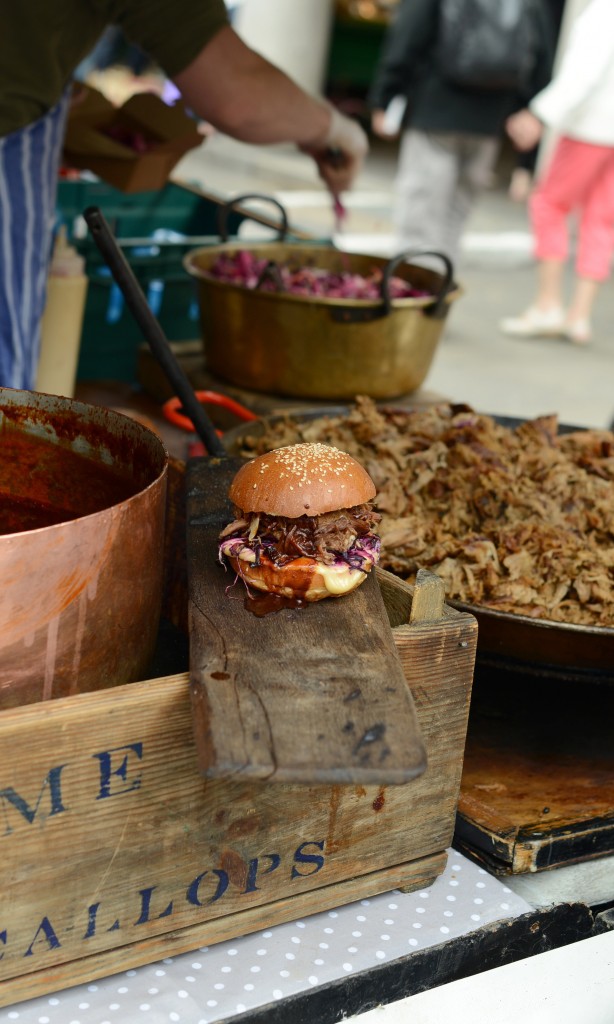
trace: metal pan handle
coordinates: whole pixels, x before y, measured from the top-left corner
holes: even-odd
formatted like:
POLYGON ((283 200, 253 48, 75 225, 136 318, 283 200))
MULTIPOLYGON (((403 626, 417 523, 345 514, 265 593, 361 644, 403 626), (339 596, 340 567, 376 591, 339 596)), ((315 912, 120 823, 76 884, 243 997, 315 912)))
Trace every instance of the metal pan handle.
MULTIPOLYGON (((250 410, 226 395, 208 390, 197 390, 194 395, 199 402, 215 405, 226 409, 243 422, 255 422, 259 417, 250 410)), ((168 421, 187 431, 193 432, 195 428, 191 418, 185 415, 183 408, 183 402, 179 396, 173 396, 166 401, 162 407, 163 414, 168 421)))
MULTIPOLYGON (((229 213, 240 204, 246 201, 255 199, 268 202, 275 206, 279 210, 281 218, 281 222, 278 228, 280 241, 284 241, 288 233, 288 218, 287 213, 284 207, 278 200, 271 196, 254 193, 255 194, 246 194, 236 197, 221 205, 218 211, 218 232, 222 241, 225 242, 228 240, 228 233, 227 222, 229 213)), ((256 214, 252 214, 248 211, 241 211, 246 218, 255 220, 258 224, 262 222, 256 214)))
POLYGON ((362 323, 372 321, 390 315, 393 309, 393 301, 390 295, 390 282, 395 271, 402 262, 415 257, 432 256, 441 259, 445 267, 443 282, 432 303, 421 308, 423 313, 436 319, 444 319, 447 314, 446 298, 453 285, 453 265, 449 258, 442 253, 431 251, 411 250, 399 254, 392 258, 384 268, 380 288, 381 303, 374 304, 349 306, 332 306, 330 310, 331 319, 345 323, 362 323))
POLYGON ((453 265, 451 261, 445 254, 434 251, 410 250, 401 253, 392 258, 384 269, 381 285, 381 294, 386 316, 392 311, 392 300, 390 296, 390 281, 395 271, 401 263, 423 256, 435 257, 443 262, 445 269, 442 285, 436 294, 434 303, 424 309, 424 313, 436 319, 443 319, 447 312, 445 300, 453 284, 453 265))

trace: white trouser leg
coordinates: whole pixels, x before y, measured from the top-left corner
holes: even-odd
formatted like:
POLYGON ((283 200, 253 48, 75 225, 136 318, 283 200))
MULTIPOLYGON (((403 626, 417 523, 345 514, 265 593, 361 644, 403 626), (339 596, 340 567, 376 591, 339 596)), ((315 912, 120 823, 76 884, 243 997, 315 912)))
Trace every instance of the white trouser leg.
POLYGON ((489 186, 500 145, 498 138, 487 136, 468 135, 459 137, 459 175, 451 198, 443 245, 458 257, 462 233, 477 197, 489 186))
POLYGON ((447 225, 449 210, 459 173, 458 157, 453 147, 445 137, 410 129, 404 133, 401 144, 396 182, 396 200, 394 220, 399 248, 442 251, 446 246, 446 255, 451 255, 447 250, 447 225))
POLYGON ((419 249, 443 252, 455 263, 458 258, 461 235, 476 196, 488 183, 497 154, 498 144, 496 138, 458 133, 428 133, 409 129, 402 138, 396 182, 396 201, 394 219, 399 249, 419 249))

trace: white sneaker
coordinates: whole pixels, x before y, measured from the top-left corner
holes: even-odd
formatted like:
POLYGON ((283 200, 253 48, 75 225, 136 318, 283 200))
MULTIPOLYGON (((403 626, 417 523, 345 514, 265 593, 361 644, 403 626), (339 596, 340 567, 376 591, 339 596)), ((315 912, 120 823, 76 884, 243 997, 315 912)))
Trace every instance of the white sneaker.
POLYGON ((590 343, 592 339, 592 332, 590 322, 586 319, 580 319, 566 322, 563 329, 564 335, 567 339, 578 345, 585 345, 590 343))
POLYGON ((500 328, 503 333, 518 337, 553 337, 565 335, 564 311, 558 307, 545 311, 540 310, 534 307, 529 307, 521 316, 513 318, 506 318, 500 321, 500 328))

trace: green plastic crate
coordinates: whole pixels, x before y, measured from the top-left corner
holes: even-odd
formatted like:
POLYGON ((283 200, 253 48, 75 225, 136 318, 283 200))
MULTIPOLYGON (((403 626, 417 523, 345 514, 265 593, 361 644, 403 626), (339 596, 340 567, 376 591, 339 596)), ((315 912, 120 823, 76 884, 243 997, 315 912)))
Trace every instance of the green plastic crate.
MULTIPOLYGON (((109 223, 167 337, 174 342, 198 337, 200 332, 196 284, 183 268, 182 259, 187 252, 200 246, 219 242, 217 218, 220 204, 172 182, 159 191, 125 194, 98 180, 80 179, 76 181, 61 180, 58 184, 57 208, 58 222, 65 224, 70 241, 85 258, 89 282, 77 373, 79 380, 112 379, 133 382, 136 377, 137 356, 142 336, 83 221, 82 213, 89 206, 98 206, 109 223)), ((245 216, 231 211, 226 222, 229 234, 235 235, 245 216)))
POLYGON ((387 27, 386 23, 355 19, 337 18, 333 26, 329 50, 327 69, 327 93, 350 88, 366 93, 371 85, 380 55, 387 27))

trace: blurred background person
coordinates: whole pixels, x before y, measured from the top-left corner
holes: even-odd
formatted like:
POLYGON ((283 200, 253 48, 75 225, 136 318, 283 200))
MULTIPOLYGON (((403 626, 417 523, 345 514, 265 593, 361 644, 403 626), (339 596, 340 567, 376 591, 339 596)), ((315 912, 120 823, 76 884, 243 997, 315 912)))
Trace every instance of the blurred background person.
POLYGON ((546 168, 530 198, 529 208, 534 240, 534 253, 538 262, 536 291, 532 304, 520 316, 507 318, 500 323, 504 333, 514 336, 563 336, 581 345, 592 340, 591 315, 600 284, 609 277, 614 249, 614 4, 609 0, 591 0, 573 23, 561 62, 550 84, 531 101, 528 107, 510 116, 506 129, 518 150, 530 150, 541 140, 545 125, 560 135, 546 168), (569 220, 572 213, 579 215, 573 295, 566 310, 563 297, 564 273, 569 254, 569 220))
MULTIPOLYGON (((539 146, 535 146, 530 150, 517 153, 516 161, 511 173, 509 187, 509 196, 513 202, 524 203, 528 200, 534 181, 539 151, 539 146)), ((554 52, 558 43, 565 6, 565 0, 542 0, 549 11, 553 35, 552 39, 554 52)))
MULTIPOLYGON (((457 261, 462 232, 476 198, 491 183, 507 116, 521 107, 549 81, 554 51, 554 30, 544 0, 517 0, 516 6, 527 26, 523 34, 531 40, 531 52, 521 53, 522 70, 507 82, 494 77, 463 84, 449 74, 449 56, 444 60, 440 50, 442 20, 446 12, 447 0, 401 0, 398 11, 388 30, 368 98, 374 133, 383 138, 393 138, 398 131, 389 118, 400 96, 406 103, 401 125, 402 132, 395 186, 394 226, 399 249, 436 250, 457 261)), ((459 19, 476 36, 476 19, 482 17, 489 30, 489 0, 473 0, 473 21, 465 11, 459 19)), ((504 39, 498 44, 511 53, 515 43, 504 39)))

